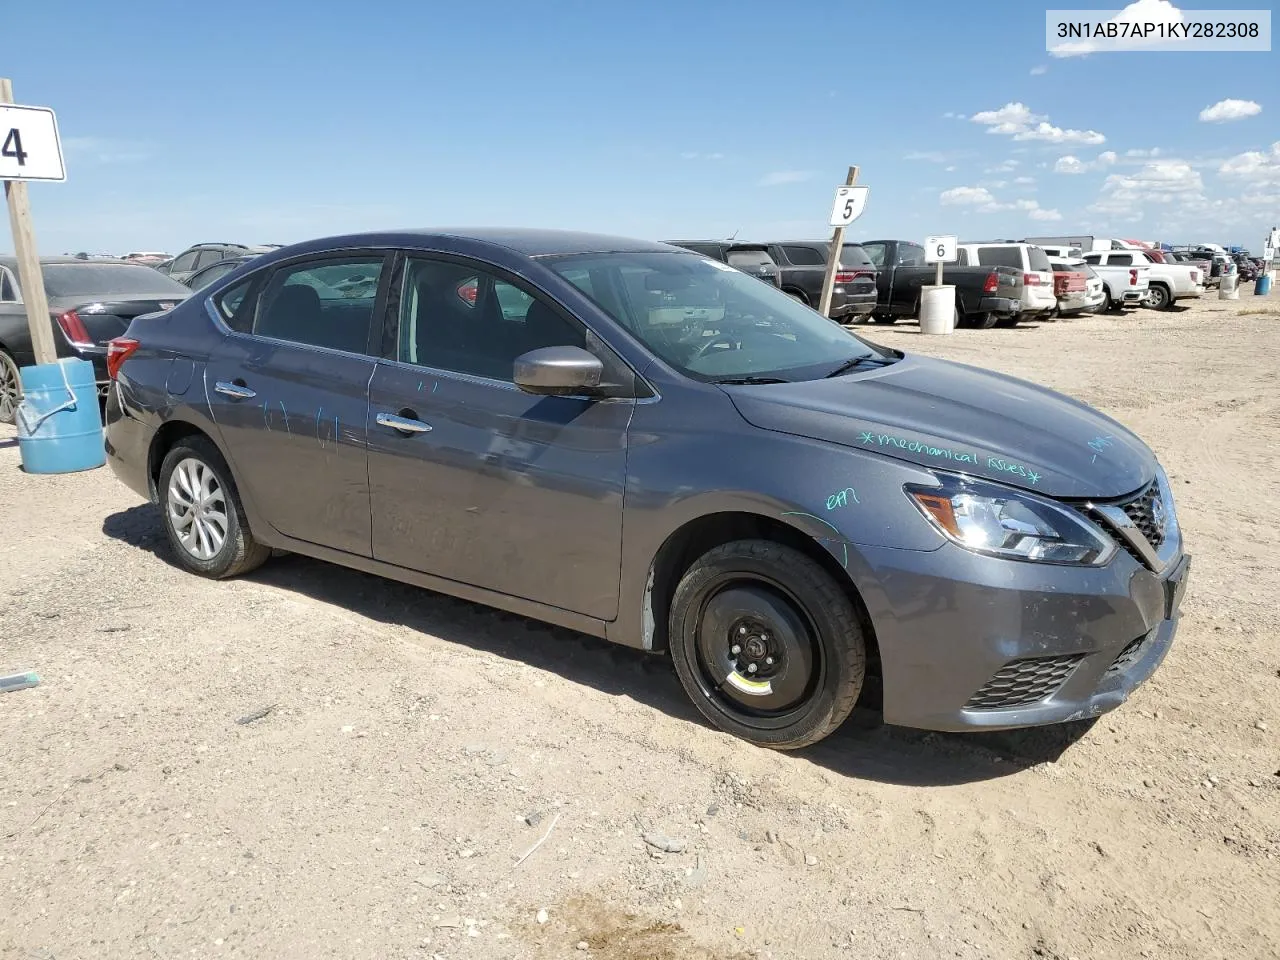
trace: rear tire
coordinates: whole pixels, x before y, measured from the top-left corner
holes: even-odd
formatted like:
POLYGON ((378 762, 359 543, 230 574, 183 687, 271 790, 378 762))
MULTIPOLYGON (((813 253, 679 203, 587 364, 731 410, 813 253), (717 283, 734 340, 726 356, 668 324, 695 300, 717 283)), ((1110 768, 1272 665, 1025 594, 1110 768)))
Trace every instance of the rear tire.
POLYGON ((968 319, 968 325, 978 329, 989 329, 995 326, 998 322, 995 314, 990 312, 984 312, 970 315, 968 319))
POLYGON ((1016 326, 1022 318, 1019 314, 1014 314, 1010 316, 997 317, 994 326, 1002 328, 1010 328, 1016 326))
POLYGON ((895 315, 889 314, 873 314, 872 318, 875 324, 882 325, 891 325, 895 323, 897 318, 895 315))
POLYGON ((1151 309, 1160 310, 1167 310, 1172 308, 1174 300, 1170 291, 1162 285, 1154 285, 1150 287, 1148 298, 1148 304, 1151 309))
POLYGON ((0 423, 15 423, 17 408, 23 397, 20 374, 15 360, 5 351, 0 348, 0 423))
POLYGON ((211 441, 203 437, 189 437, 179 441, 165 456, 160 471, 158 491, 166 533, 179 565, 188 571, 212 579, 222 579, 241 575, 259 567, 271 556, 271 549, 256 542, 247 526, 243 507, 227 464, 211 441))
POLYGON ((828 736, 849 716, 860 694, 865 674, 865 639, 851 599, 837 582, 814 560, 794 549, 767 540, 741 540, 709 550, 689 567, 675 590, 669 618, 670 653, 682 685, 702 715, 721 730, 760 746, 786 750, 808 746, 828 736))

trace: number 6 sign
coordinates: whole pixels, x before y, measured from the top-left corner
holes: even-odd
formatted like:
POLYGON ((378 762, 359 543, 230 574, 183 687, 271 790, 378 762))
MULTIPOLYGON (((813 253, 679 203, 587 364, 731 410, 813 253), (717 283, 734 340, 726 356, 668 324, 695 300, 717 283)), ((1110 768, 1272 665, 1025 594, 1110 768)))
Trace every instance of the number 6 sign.
POLYGON ((859 217, 864 212, 870 187, 864 186, 839 186, 836 191, 835 201, 830 218, 829 225, 835 227, 846 227, 859 217))
POLYGON ((957 252, 958 238, 954 236, 938 236, 925 238, 925 263, 950 263, 957 261, 957 252))

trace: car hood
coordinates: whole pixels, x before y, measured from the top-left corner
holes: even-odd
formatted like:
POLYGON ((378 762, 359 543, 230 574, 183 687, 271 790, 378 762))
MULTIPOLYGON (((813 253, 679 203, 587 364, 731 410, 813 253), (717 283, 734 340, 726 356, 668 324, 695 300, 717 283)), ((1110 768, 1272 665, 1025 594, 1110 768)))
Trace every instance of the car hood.
POLYGON ((784 384, 722 387, 746 421, 763 429, 855 447, 916 464, 988 478, 1053 497, 1071 499, 1108 499, 1134 493, 1155 477, 1156 459, 1148 447, 1117 421, 1072 398, 1010 376, 942 360, 908 356, 886 368, 827 379, 784 384))

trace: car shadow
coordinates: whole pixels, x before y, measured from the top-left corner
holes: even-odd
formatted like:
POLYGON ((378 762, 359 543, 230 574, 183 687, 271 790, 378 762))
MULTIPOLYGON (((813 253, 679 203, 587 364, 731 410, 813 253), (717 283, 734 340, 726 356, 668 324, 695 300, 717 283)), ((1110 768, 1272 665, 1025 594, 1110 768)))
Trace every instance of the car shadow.
MULTIPOLYGON (((556 673, 565 678, 615 696, 624 696, 680 720, 711 728, 689 702, 667 657, 649 654, 573 631, 300 555, 280 554, 246 578, 338 606, 372 620, 402 626, 457 644, 556 673)), ((781 756, 814 763, 842 776, 908 786, 943 786, 997 779, 1058 758, 1089 731, 1093 721, 1014 731, 953 734, 912 730, 883 724, 877 707, 878 683, 870 677, 859 705, 841 728, 818 745, 781 756)), ((176 566, 156 508, 146 503, 106 517, 102 529, 105 535, 176 566)))

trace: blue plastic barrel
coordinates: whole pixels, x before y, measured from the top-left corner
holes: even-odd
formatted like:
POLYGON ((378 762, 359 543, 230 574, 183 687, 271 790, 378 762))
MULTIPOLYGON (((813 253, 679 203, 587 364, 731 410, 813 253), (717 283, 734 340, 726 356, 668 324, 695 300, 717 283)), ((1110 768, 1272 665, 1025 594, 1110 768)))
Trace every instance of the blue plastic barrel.
POLYGON ((1255 283, 1255 295, 1270 295, 1272 287, 1272 276, 1269 274, 1260 274, 1255 283))
POLYGON ((71 473, 105 465, 103 430, 93 365, 89 361, 68 358, 53 363, 22 367, 20 373, 24 397, 17 411, 18 444, 24 471, 36 474, 71 473))

